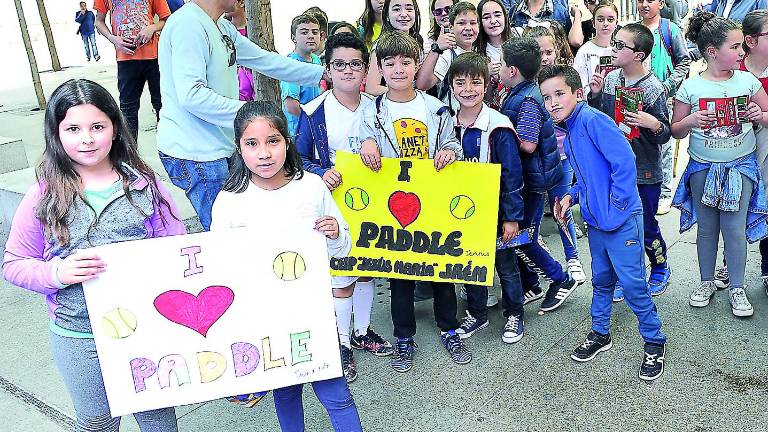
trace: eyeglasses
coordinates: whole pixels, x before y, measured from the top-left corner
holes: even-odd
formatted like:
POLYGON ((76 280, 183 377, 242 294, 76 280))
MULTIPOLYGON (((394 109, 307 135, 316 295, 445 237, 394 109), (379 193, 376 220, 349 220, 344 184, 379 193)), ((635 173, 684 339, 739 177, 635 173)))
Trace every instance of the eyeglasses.
POLYGON ((354 60, 347 62, 340 60, 334 60, 330 63, 333 69, 339 72, 343 72, 348 66, 353 71, 359 71, 363 70, 365 65, 362 60, 354 60))
POLYGON ((229 63, 228 66, 231 67, 236 64, 236 49, 234 43, 231 38, 227 35, 222 35, 222 39, 224 42, 228 50, 231 51, 229 59, 229 63))
POLYGON ((432 12, 433 16, 437 18, 440 17, 447 15, 450 13, 451 6, 446 6, 446 7, 434 9, 432 12))
POLYGON ((639 52, 638 48, 628 46, 625 42, 618 40, 612 39, 610 43, 612 47, 616 48, 617 51, 621 51, 625 48, 629 49, 634 52, 639 52))

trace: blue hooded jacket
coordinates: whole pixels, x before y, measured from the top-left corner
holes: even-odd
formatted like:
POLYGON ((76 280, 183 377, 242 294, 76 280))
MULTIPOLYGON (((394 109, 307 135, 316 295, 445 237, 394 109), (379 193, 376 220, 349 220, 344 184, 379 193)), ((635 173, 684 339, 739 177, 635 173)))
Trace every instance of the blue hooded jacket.
POLYGON ((543 193, 560 182, 564 174, 561 163, 561 159, 558 149, 554 126, 551 116, 546 110, 538 86, 532 81, 525 81, 513 87, 502 105, 502 113, 508 117, 517 128, 518 114, 523 102, 527 97, 536 100, 542 114, 543 122, 539 137, 539 141, 535 151, 530 154, 520 152, 520 158, 522 162, 525 181, 525 187, 527 191, 543 193))
POLYGON ((614 120, 598 110, 589 106, 584 102, 579 102, 572 113, 565 121, 567 132, 564 144, 564 148, 577 180, 569 193, 572 198, 572 205, 580 203, 582 216, 587 224, 602 231, 612 231, 620 227, 634 214, 643 213, 637 186, 635 157, 631 147, 625 136, 618 128, 614 120))

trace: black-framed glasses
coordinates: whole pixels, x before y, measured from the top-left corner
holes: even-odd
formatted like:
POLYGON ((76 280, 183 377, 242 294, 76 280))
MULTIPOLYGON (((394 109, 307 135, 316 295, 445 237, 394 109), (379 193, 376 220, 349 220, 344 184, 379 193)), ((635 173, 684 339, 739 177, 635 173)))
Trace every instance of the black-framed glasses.
POLYGON ((330 63, 334 70, 342 72, 348 67, 353 71, 362 71, 365 66, 364 62, 361 60, 352 60, 348 62, 341 60, 334 60, 330 63))
POLYGON ((625 48, 629 49, 634 52, 638 52, 641 51, 634 47, 632 47, 628 45, 624 42, 619 40, 612 39, 610 43, 611 47, 615 47, 617 51, 621 51, 625 48))
POLYGON ((227 35, 222 35, 222 39, 230 53, 229 61, 228 66, 231 67, 236 64, 236 50, 235 45, 231 38, 227 35))
POLYGON ((446 15, 449 14, 452 6, 445 6, 447 7, 438 8, 433 10, 432 13, 434 17, 441 17, 446 15))

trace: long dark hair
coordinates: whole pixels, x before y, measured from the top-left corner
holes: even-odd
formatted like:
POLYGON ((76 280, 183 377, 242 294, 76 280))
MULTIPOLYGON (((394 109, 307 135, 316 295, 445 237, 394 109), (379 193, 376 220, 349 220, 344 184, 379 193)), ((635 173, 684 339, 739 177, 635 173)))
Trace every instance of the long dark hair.
POLYGON ((282 111, 271 101, 249 101, 238 110, 234 122, 235 144, 237 151, 229 160, 229 176, 224 185, 223 190, 236 193, 242 193, 247 189, 252 175, 243 158, 240 148, 240 141, 246 128, 257 118, 264 118, 282 135, 286 143, 286 158, 283 168, 286 177, 295 177, 299 179, 303 177, 303 170, 301 158, 296 148, 291 141, 286 120, 282 111))
MULTIPOLYGON (((742 30, 745 36, 753 36, 761 32, 762 28, 768 21, 768 10, 762 9, 760 10, 754 10, 746 14, 742 22, 742 30)), ((751 51, 745 41, 743 44, 743 49, 747 54, 751 51)))
MULTIPOLYGON (((429 13, 430 15, 430 29, 428 33, 429 38, 433 41, 436 41, 440 34, 444 29, 438 24, 436 19, 432 13, 434 11, 435 5, 438 0, 431 0, 430 3, 429 13)), ((452 6, 458 3, 460 0, 452 0, 452 6)))
POLYGON ((37 169, 37 182, 44 186, 44 191, 36 211, 36 216, 40 219, 46 230, 46 236, 55 237, 62 245, 68 245, 70 238, 67 217, 68 211, 77 197, 84 199, 80 177, 72 160, 65 151, 59 136, 59 125, 65 118, 68 110, 73 107, 88 104, 92 105, 105 113, 112 123, 115 133, 109 156, 114 170, 121 176, 124 194, 134 208, 146 217, 150 216, 135 204, 129 192, 129 186, 133 179, 126 165, 137 171, 148 181, 154 200, 159 206, 162 222, 166 223, 163 207, 174 217, 168 202, 159 192, 155 174, 139 155, 136 143, 118 106, 111 94, 102 86, 92 81, 84 79, 72 79, 59 86, 52 94, 46 109, 44 123, 45 148, 42 160, 37 169))
POLYGON ((707 60, 706 50, 710 45, 718 49, 726 42, 729 30, 740 30, 739 25, 732 20, 718 16, 710 12, 704 11, 699 11, 690 18, 688 25, 688 29, 685 35, 687 39, 695 43, 703 57, 707 60))
POLYGON ((499 5, 503 13, 504 29, 501 35, 502 43, 510 39, 512 36, 511 24, 509 19, 508 12, 500 0, 481 0, 477 7, 477 13, 480 23, 478 36, 475 42, 475 51, 487 57, 487 53, 486 49, 490 39, 487 35, 482 23, 483 8, 488 3, 495 3, 499 5))
POLYGON ((371 6, 371 0, 365 0, 365 8, 362 14, 359 18, 357 22, 360 32, 360 36, 367 45, 371 45, 374 31, 374 25, 376 22, 376 11, 371 6))
MULTIPOLYGON (((421 20, 419 7, 417 0, 411 0, 414 7, 415 19, 414 24, 409 31, 408 34, 416 40, 421 50, 423 50, 423 38, 420 33, 421 20)), ((395 28, 391 24, 389 20, 389 10, 392 0, 385 0, 382 15, 383 24, 381 34, 395 31, 395 28)))

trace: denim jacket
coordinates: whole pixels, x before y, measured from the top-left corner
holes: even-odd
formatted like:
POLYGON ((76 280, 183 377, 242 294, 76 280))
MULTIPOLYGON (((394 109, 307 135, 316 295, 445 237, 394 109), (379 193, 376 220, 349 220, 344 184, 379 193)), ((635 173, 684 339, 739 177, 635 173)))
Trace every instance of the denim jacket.
POLYGON ((722 211, 737 211, 742 190, 742 175, 750 179, 754 185, 748 208, 746 232, 747 240, 752 243, 768 236, 768 203, 764 186, 754 154, 746 156, 730 162, 722 163, 704 163, 691 159, 680 182, 672 204, 681 211, 680 232, 688 231, 697 221, 697 217, 689 182, 690 177, 697 172, 708 170, 702 203, 722 211))
POLYGON ((511 22, 514 27, 523 28, 532 17, 539 20, 548 19, 552 19, 559 22, 564 28, 567 33, 570 29, 572 24, 569 11, 569 5, 567 0, 545 0, 543 7, 538 13, 532 16, 530 13, 526 0, 510 0, 509 17, 511 22))

